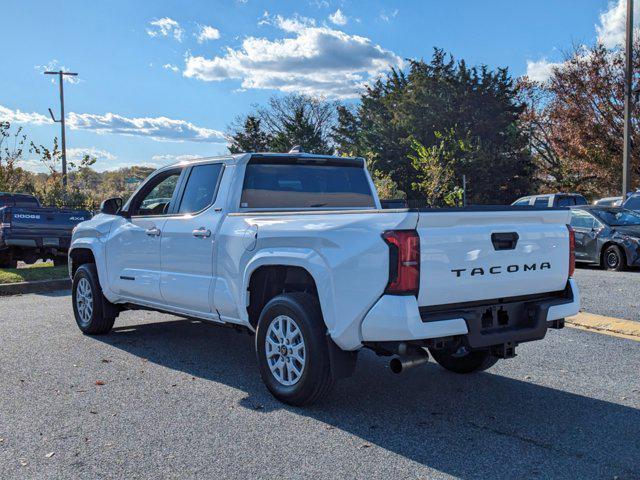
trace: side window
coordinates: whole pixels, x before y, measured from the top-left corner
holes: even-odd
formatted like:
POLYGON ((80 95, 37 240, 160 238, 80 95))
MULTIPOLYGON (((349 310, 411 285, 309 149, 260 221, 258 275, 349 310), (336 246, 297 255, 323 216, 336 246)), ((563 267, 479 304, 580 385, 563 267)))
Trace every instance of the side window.
POLYGON ((547 196, 543 196, 545 197, 540 197, 536 198, 534 203, 534 207, 542 208, 546 208, 548 207, 549 197, 547 196))
POLYGON ((573 197, 561 197, 558 201, 558 207, 566 207, 575 205, 575 201, 573 197))
POLYGON ((530 198, 524 198, 516 201, 513 205, 516 206, 528 206, 530 201, 530 198))
POLYGON ((150 182, 137 198, 133 200, 130 213, 134 216, 153 216, 162 215, 167 213, 181 173, 181 169, 176 171, 170 171, 165 174, 159 175, 150 182))
POLYGON ((221 163, 202 165, 193 167, 189 176, 179 208, 178 213, 192 213, 199 212, 213 203, 222 167, 221 163))
POLYGON ((589 214, 583 211, 577 210, 572 210, 571 215, 571 226, 575 228, 586 229, 591 229, 595 224, 595 219, 589 214))

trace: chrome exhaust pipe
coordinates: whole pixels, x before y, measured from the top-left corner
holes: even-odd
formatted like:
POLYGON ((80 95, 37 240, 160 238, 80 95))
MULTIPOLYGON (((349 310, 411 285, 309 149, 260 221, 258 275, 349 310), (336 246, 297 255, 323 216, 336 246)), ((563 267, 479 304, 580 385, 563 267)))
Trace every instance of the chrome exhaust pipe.
POLYGON ((402 356, 391 359, 389 366, 391 370, 394 374, 399 374, 406 370, 423 364, 427 362, 429 358, 427 351, 422 348, 411 349, 411 354, 402 354, 402 356))

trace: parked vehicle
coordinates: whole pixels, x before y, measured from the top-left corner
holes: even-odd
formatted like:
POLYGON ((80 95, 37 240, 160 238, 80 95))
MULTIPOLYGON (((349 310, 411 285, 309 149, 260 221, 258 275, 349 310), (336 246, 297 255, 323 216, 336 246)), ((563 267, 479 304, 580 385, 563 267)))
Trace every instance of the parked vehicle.
POLYGON ((640 192, 636 191, 627 195, 627 198, 623 201, 621 206, 627 209, 636 211, 640 212, 640 192))
POLYGON ((67 260, 67 254, 73 228, 79 223, 91 218, 90 212, 83 210, 60 209, 54 208, 43 208, 35 196, 24 194, 0 193, 0 268, 15 268, 18 261, 33 263, 39 259, 52 259, 56 265, 65 264, 67 260))
POLYGON ((503 207, 457 209, 383 210, 363 159, 301 154, 242 154, 178 164, 159 169, 143 183, 123 207, 121 198, 104 201, 100 214, 76 227, 69 256, 73 307, 78 327, 86 334, 107 334, 121 310, 143 308, 244 328, 254 333, 257 361, 263 381, 274 396, 284 402, 296 405, 311 403, 327 393, 336 379, 352 374, 359 350, 366 346, 381 355, 396 355, 390 366, 396 372, 428 360, 428 351, 442 367, 461 374, 487 369, 500 359, 514 357, 517 344, 544 338, 548 328, 563 328, 564 317, 578 313, 579 295, 573 276, 573 250, 568 210, 503 207))
POLYGON ((620 196, 616 197, 608 197, 604 198, 594 201, 593 205, 600 206, 620 206, 622 202, 622 198, 623 197, 620 196))
POLYGON ((585 197, 579 194, 569 193, 557 193, 551 194, 534 195, 520 198, 511 204, 514 206, 533 206, 539 208, 545 208, 568 207, 578 205, 587 205, 588 203, 585 197))
POLYGON ((623 270, 628 267, 640 265, 640 214, 620 207, 590 206, 572 208, 571 215, 571 226, 575 233, 575 248, 576 262, 581 262, 599 265, 609 270, 623 270))

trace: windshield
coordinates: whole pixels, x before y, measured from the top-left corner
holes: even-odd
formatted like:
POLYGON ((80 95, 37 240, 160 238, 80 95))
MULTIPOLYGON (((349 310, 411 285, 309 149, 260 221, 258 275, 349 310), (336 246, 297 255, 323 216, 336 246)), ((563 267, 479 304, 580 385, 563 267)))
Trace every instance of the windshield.
POLYGON ((611 226, 625 226, 640 225, 640 215, 632 211, 623 209, 604 209, 602 210, 593 210, 592 213, 602 220, 605 223, 611 226))

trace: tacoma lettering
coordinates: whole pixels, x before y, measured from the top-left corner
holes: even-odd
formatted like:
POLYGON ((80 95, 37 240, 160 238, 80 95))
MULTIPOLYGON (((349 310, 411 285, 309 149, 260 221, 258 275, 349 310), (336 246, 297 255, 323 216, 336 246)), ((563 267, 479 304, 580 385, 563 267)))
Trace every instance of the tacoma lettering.
POLYGON ((506 273, 516 273, 520 271, 526 272, 551 269, 551 262, 542 262, 538 264, 535 263, 531 264, 512 264, 505 266, 492 266, 487 269, 483 267, 475 267, 470 270, 464 268, 458 269, 451 269, 451 272, 455 274, 457 278, 462 277, 463 273, 469 271, 469 276, 484 276, 487 270, 491 275, 496 275, 506 273))

